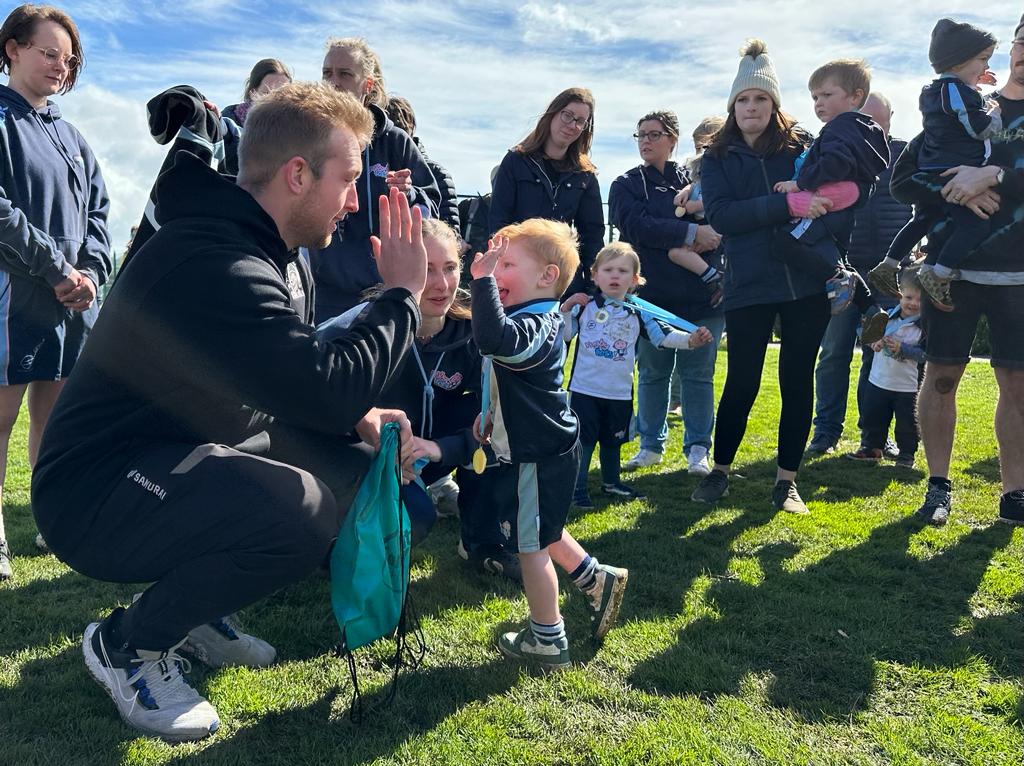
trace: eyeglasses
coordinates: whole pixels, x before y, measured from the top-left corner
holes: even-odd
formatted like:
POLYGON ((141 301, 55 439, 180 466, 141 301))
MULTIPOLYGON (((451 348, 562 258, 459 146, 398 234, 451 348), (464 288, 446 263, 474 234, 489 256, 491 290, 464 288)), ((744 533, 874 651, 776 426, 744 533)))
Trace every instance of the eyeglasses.
POLYGON ((80 62, 80 57, 73 55, 63 56, 57 48, 45 48, 29 43, 25 47, 35 49, 41 51, 48 64, 53 65, 60 63, 64 64, 69 70, 75 70, 78 66, 80 62))
POLYGON ((562 123, 566 125, 574 125, 578 127, 582 130, 586 128, 590 121, 590 117, 578 117, 568 110, 562 110, 559 114, 562 123))
POLYGON ((644 141, 645 139, 654 142, 658 141, 664 136, 668 135, 668 133, 661 131, 656 131, 642 132, 633 133, 633 138, 639 143, 644 141))

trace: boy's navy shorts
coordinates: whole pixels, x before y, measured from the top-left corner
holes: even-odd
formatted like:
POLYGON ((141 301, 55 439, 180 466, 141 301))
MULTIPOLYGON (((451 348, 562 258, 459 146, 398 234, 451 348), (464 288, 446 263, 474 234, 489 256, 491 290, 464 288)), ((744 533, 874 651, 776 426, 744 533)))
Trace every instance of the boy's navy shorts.
POLYGON ((60 380, 69 376, 81 352, 89 332, 95 321, 98 311, 96 303, 85 312, 73 312, 64 308, 57 300, 52 289, 43 283, 0 272, 0 385, 16 385, 39 381, 60 380))
POLYGON ((631 440, 630 429, 633 413, 633 400, 620 400, 600 398, 577 392, 570 392, 570 406, 577 416, 579 423, 580 443, 589 445, 598 444, 622 444, 631 440))
POLYGON ((500 509, 500 526, 503 536, 507 539, 506 548, 521 553, 537 552, 560 540, 568 514, 579 464, 579 448, 577 444, 569 452, 549 458, 540 463, 524 463, 502 464, 499 470, 486 472, 489 476, 494 473, 489 489, 495 503, 500 509))

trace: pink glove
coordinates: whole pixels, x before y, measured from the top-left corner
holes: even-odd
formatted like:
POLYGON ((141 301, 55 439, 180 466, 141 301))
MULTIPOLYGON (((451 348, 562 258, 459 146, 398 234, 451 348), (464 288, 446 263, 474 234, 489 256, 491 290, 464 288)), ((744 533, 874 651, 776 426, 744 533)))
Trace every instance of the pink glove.
POLYGON ((827 198, 833 202, 832 212, 848 208, 859 200, 859 189, 856 183, 848 181, 825 184, 813 192, 805 191, 790 193, 786 194, 790 215, 801 218, 807 215, 811 199, 815 194, 827 198))

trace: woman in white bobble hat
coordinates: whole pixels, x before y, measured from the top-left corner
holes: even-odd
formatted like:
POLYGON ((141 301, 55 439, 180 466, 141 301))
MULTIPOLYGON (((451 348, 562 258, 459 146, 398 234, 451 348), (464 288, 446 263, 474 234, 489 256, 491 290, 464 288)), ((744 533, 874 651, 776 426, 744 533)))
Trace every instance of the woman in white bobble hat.
MULTIPOLYGON (((831 313, 823 284, 777 261, 772 252, 773 230, 790 219, 786 196, 772 191, 775 183, 793 177, 795 161, 811 140, 781 108, 780 83, 763 41, 752 40, 743 48, 739 69, 729 94, 727 122, 714 138, 702 161, 703 196, 708 223, 722 235, 727 266, 723 302, 728 340, 728 375, 718 409, 714 445, 714 470, 700 482, 692 497, 695 501, 715 502, 728 493, 730 467, 742 440, 750 411, 759 391, 765 354, 777 319, 782 327, 778 377, 782 403, 778 434, 778 473, 771 500, 776 509, 800 514, 809 512, 796 490, 795 480, 811 425, 813 398, 813 372, 818 349, 831 313)), ((823 214, 830 203, 822 198, 812 200, 813 213, 823 214)))

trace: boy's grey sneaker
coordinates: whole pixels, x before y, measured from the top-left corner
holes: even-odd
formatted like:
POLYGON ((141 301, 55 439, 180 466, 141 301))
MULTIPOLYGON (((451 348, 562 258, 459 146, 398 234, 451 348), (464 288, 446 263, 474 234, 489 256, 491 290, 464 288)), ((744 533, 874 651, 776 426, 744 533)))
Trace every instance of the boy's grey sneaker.
POLYGON ((192 741, 207 737, 219 728, 219 718, 211 704, 186 682, 182 674, 182 667, 188 663, 177 654, 174 647, 164 652, 121 650, 106 645, 100 623, 91 623, 83 636, 82 651, 88 671, 112 698, 121 717, 129 725, 149 735, 155 735, 169 742, 192 741))
POLYGON ((658 464, 662 462, 663 458, 662 454, 652 450, 640 449, 636 455, 625 464, 624 469, 628 471, 634 471, 640 468, 658 464))
POLYGON ((199 626, 188 633, 184 643, 180 647, 182 652, 193 656, 208 666, 214 668, 233 666, 266 667, 272 664, 276 658, 276 649, 265 641, 242 631, 236 619, 232 617, 225 617, 220 620, 199 626))
POLYGON ((840 314, 849 306, 855 295, 858 283, 853 273, 840 268, 835 276, 826 281, 826 292, 831 304, 830 312, 834 316, 840 314))
POLYGON ((938 277, 932 269, 922 269, 918 274, 918 281, 935 308, 947 312, 953 311, 955 307, 951 298, 950 291, 951 279, 938 277))
POLYGON ((584 592, 588 600, 588 606, 590 611, 592 635, 595 640, 602 641, 616 620, 627 584, 629 573, 627 569, 598 564, 595 574, 595 583, 589 590, 584 592))
POLYGON ((772 497, 773 506, 778 510, 801 515, 809 514, 810 512, 798 492, 795 484, 792 480, 779 479, 773 488, 772 497))
POLYGON ((0 538, 0 582, 9 580, 13 578, 12 559, 8 543, 5 539, 0 538))
POLYGON ((915 457, 913 454, 905 455, 899 453, 895 459, 895 464, 897 467, 908 468, 915 468, 915 457))
POLYGON ((691 500, 698 502, 710 503, 714 503, 718 501, 729 494, 728 482, 728 478, 727 474, 717 469, 713 469, 710 473, 701 479, 691 496, 691 500))
POLYGON ((562 638, 550 643, 539 640, 528 626, 518 632, 507 632, 498 639, 498 648, 503 655, 526 663, 546 673, 568 669, 571 665, 567 639, 562 638))
POLYGON ((835 451, 838 440, 823 434, 816 434, 807 446, 805 451, 810 454, 830 454, 835 451))
POLYGON ((1000 500, 999 521, 1016 526, 1020 526, 1024 525, 1024 490, 1019 489, 1002 495, 1000 500))
POLYGON ((880 311, 870 316, 866 316, 862 323, 860 340, 862 344, 869 345, 881 340, 885 335, 889 318, 888 312, 880 311))
POLYGON ((946 523, 951 512, 952 496, 951 490, 941 485, 929 483, 924 502, 916 511, 916 515, 921 519, 937 526, 942 526, 946 523))
POLYGON ((882 261, 868 272, 867 277, 871 287, 886 295, 896 299, 902 298, 902 294, 900 288, 898 279, 899 267, 882 261))

